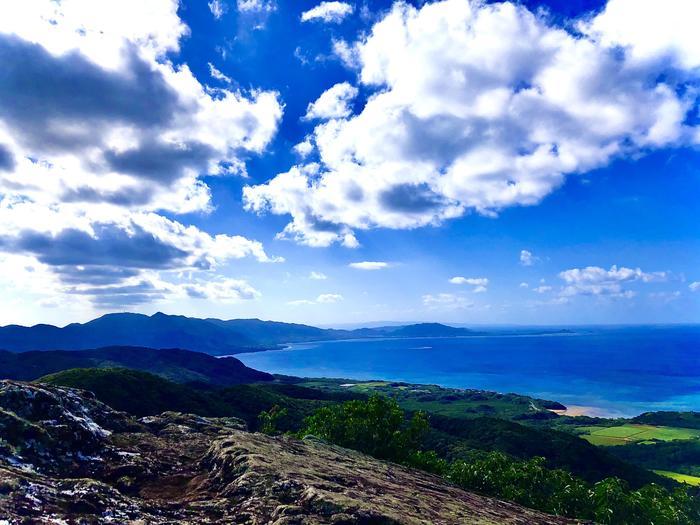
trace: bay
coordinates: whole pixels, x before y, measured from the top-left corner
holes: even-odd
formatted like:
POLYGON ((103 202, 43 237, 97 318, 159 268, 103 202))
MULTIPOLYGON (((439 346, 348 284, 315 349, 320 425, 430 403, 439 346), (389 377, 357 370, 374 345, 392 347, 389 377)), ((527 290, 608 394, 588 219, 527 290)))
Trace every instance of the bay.
POLYGON ((246 365, 267 372, 304 377, 327 377, 360 380, 376 379, 525 394, 558 401, 583 413, 605 416, 633 416, 645 411, 660 410, 700 410, 700 326, 645 326, 635 327, 574 328, 572 333, 544 335, 518 334, 436 338, 384 339, 329 341, 289 345, 285 349, 237 355, 246 365))

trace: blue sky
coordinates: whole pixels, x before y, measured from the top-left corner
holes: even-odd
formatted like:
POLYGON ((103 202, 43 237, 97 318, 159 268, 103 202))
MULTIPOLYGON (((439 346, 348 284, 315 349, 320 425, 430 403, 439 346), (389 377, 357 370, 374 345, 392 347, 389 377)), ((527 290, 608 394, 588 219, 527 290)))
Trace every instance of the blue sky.
POLYGON ((441 2, 336 2, 259 0, 104 2, 99 10, 82 0, 45 1, 0 13, 0 102, 0 285, 1 324, 82 321, 110 311, 164 312, 205 317, 254 317, 329 325, 382 321, 437 321, 472 324, 670 323, 700 321, 700 231, 697 200, 700 186, 700 44, 690 21, 699 9, 695 1, 649 2, 631 17, 632 0, 496 3, 449 0, 441 2))

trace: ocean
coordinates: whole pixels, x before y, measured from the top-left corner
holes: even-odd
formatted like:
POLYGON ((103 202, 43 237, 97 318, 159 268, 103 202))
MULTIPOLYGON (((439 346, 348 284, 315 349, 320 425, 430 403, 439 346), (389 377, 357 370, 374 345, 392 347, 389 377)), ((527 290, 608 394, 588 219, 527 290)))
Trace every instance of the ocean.
POLYGON ((647 326, 637 327, 574 328, 572 333, 545 335, 518 334, 439 338, 350 340, 291 344, 286 349, 235 355, 248 366, 268 372, 305 377, 327 377, 361 380, 376 379, 518 393, 558 401, 572 408, 572 412, 609 417, 633 416, 646 411, 665 410, 700 410, 700 326, 647 326))

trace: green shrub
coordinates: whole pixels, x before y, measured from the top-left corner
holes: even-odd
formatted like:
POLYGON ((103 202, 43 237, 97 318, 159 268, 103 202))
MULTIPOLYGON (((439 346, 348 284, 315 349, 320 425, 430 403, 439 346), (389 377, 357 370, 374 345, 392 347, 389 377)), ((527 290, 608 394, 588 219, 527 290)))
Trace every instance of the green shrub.
POLYGON ((286 408, 281 408, 276 404, 267 411, 261 411, 258 417, 259 431, 268 435, 275 435, 279 433, 278 424, 281 419, 287 416, 288 412, 286 408))
POLYGON ((302 435, 314 435, 335 444, 360 451, 378 458, 401 462, 406 461, 420 446, 422 438, 428 427, 427 417, 421 412, 415 414, 410 420, 406 419, 403 411, 393 399, 375 395, 365 401, 355 400, 336 405, 321 408, 305 420, 305 426, 302 431, 302 435))
POLYGON ((450 466, 449 462, 444 459, 439 457, 435 451, 424 451, 418 450, 411 453, 407 458, 405 462, 408 466, 428 472, 444 476, 446 475, 450 466))

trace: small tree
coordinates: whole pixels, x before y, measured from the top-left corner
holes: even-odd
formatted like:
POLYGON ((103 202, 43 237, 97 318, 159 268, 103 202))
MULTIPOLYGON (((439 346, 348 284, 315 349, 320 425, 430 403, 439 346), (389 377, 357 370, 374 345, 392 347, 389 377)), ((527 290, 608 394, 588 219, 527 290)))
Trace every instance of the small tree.
POLYGON ((277 405, 275 405, 269 409, 271 410, 261 412, 258 416, 259 428, 260 432, 269 435, 275 435, 279 433, 278 427, 278 423, 282 418, 286 416, 288 412, 286 408, 281 408, 277 405))
POLYGON ((379 458, 403 463, 419 448, 424 434, 428 429, 427 417, 420 411, 407 421, 403 411, 393 399, 375 395, 365 401, 355 400, 338 405, 323 407, 305 420, 305 426, 301 433, 305 435, 311 434, 341 446, 354 449, 379 458))

